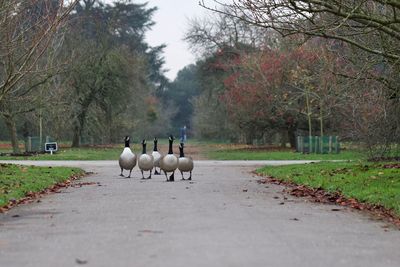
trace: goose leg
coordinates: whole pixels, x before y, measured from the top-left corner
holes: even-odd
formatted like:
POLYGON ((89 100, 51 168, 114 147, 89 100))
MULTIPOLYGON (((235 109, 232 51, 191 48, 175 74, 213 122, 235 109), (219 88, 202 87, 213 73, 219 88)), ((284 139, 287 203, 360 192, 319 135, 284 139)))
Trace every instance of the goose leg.
POLYGON ((167 183, 169 181, 166 171, 164 171, 164 172, 166 179, 167 183))
POLYGON ((174 175, 175 171, 174 170, 170 177, 170 181, 172 181, 173 183, 174 179, 174 175))
POLYGON ((142 169, 141 171, 142 175, 142 179, 145 179, 144 175, 144 171, 142 169))
POLYGON ((120 176, 124 177, 123 172, 123 168, 121 168, 121 171, 120 176))
POLYGON ((180 171, 181 172, 182 180, 185 180, 183 174, 183 173, 184 172, 180 171))
POLYGON ((157 175, 162 174, 158 172, 156 168, 155 169, 154 175, 157 175))
POLYGON ((188 180, 192 180, 192 171, 190 171, 190 175, 188 179, 188 180))
POLYGON ((152 170, 150 170, 150 177, 149 175, 148 179, 151 179, 152 174, 152 170))
POLYGON ((131 168, 128 178, 131 178, 131 174, 132 170, 131 168))

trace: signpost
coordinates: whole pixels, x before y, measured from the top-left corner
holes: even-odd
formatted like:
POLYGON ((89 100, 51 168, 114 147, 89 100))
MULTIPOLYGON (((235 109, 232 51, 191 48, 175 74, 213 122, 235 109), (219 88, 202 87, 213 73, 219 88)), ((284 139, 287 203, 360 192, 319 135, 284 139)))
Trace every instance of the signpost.
POLYGON ((54 150, 54 152, 58 151, 58 147, 57 142, 48 142, 50 143, 45 143, 45 150, 46 152, 50 152, 52 156, 54 150))

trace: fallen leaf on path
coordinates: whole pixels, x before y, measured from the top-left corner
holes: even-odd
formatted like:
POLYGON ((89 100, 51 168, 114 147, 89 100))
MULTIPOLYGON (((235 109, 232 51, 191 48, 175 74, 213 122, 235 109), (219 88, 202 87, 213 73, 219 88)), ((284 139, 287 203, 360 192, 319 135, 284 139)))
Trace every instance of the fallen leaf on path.
MULTIPOLYGON (((395 211, 387 209, 380 205, 371 204, 358 201, 357 199, 345 197, 341 192, 327 192, 322 187, 314 188, 303 185, 299 185, 289 181, 285 181, 269 176, 265 176, 259 175, 263 177, 257 182, 261 184, 266 184, 271 183, 285 186, 284 192, 297 197, 306 197, 310 200, 313 200, 314 202, 325 203, 337 204, 337 205, 350 207, 358 210, 369 211, 373 215, 378 218, 384 218, 391 223, 400 226, 400 217, 393 212, 395 211)), ((337 171, 346 171, 346 169, 337 169, 337 171)), ((277 199, 276 195, 274 198, 277 199)))
POLYGON ((89 262, 86 260, 82 260, 77 258, 76 260, 75 260, 77 264, 86 264, 89 262))
POLYGON ((140 230, 137 232, 142 233, 150 233, 159 234, 163 233, 163 231, 157 230, 152 230, 147 229, 143 230, 140 230))

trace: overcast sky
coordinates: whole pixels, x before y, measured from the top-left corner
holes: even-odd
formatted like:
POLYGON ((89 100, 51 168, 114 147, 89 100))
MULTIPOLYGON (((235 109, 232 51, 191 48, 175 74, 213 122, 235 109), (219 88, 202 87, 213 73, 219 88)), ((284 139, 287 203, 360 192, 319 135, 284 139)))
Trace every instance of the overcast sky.
POLYGON ((178 71, 188 64, 195 62, 195 58, 191 53, 187 44, 182 39, 185 32, 188 26, 188 19, 195 17, 205 16, 208 11, 198 5, 199 0, 142 0, 138 1, 134 1, 139 3, 148 2, 148 7, 153 7, 157 5, 158 9, 154 15, 153 20, 157 23, 153 26, 152 30, 147 33, 147 40, 150 45, 155 46, 165 43, 167 46, 164 51, 165 61, 166 61, 165 68, 170 70, 165 74, 171 81, 175 78, 178 71))

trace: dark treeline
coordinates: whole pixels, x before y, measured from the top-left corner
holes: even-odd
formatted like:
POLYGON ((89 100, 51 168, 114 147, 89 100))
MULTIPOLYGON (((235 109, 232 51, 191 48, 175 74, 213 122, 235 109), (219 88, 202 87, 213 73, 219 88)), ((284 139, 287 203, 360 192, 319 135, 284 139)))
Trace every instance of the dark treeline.
POLYGON ((394 22, 393 13, 400 10, 395 4, 381 4, 376 1, 369 1, 357 9, 351 7, 358 4, 348 1, 340 2, 346 15, 320 12, 318 2, 303 6, 311 9, 304 11, 292 1, 281 1, 282 6, 273 1, 239 1, 234 4, 216 5, 214 16, 204 20, 192 20, 185 38, 199 56, 199 60, 179 73, 178 78, 172 85, 179 90, 186 87, 186 99, 191 105, 188 114, 193 114, 191 121, 192 132, 199 138, 223 139, 235 142, 256 143, 277 143, 295 145, 295 136, 300 135, 339 135, 342 140, 361 142, 373 156, 398 155, 400 139, 400 69, 399 24, 394 22), (286 6, 298 14, 304 13, 304 18, 293 14, 290 22, 280 13, 265 13, 265 5, 283 12, 286 6), (367 20, 393 21, 389 30, 363 21, 356 21, 360 11, 367 20), (318 15, 307 20, 308 12, 318 15), (316 20, 314 24, 306 24, 312 20, 316 20))
POLYGON ((245 1, 239 0, 229 4, 216 4, 212 9, 202 2, 203 7, 214 10, 208 19, 190 21, 185 38, 199 59, 181 70, 171 83, 164 75, 163 45, 151 48, 144 37, 154 24, 152 17, 157 8, 131 1, 117 1, 113 4, 106 4, 99 0, 72 1, 67 4, 60 0, 22 1, 0 1, 0 13, 9 19, 0 21, 0 139, 10 139, 16 153, 18 140, 30 136, 42 136, 49 135, 58 140, 70 140, 74 146, 90 143, 118 143, 126 133, 141 138, 177 134, 180 127, 187 125, 190 136, 244 143, 277 143, 294 145, 296 135, 338 135, 344 140, 362 142, 374 156, 383 156, 390 152, 399 153, 400 133, 400 30, 397 15, 400 7, 393 1, 338 1, 326 7, 324 1, 245 1), (265 14, 265 7, 274 11, 265 14))
POLYGON ((17 140, 32 136, 50 136, 58 140, 71 140, 74 147, 89 143, 110 143, 119 142, 123 135, 132 134, 138 138, 165 135, 171 130, 171 118, 176 112, 176 107, 170 106, 162 99, 168 81, 164 75, 163 45, 152 47, 145 42, 145 36, 154 24, 152 17, 157 8, 143 4, 137 4, 130 1, 123 1, 107 4, 99 0, 75 1, 68 6, 62 1, 51 0, 35 1, 16 1, 2 1, 0 5, 1 14, 8 14, 10 21, 2 20, 1 30, 0 57, 0 133, 1 139, 7 138, 12 141, 14 152, 18 152, 17 140), (19 34, 20 40, 12 39, 19 34), (36 25, 30 28, 26 25, 36 25), (19 78, 13 80, 13 75, 19 78))

